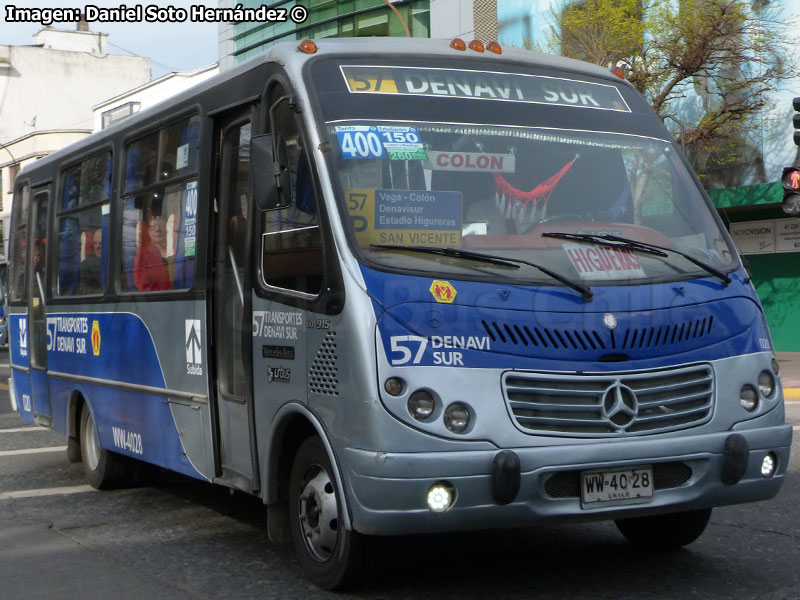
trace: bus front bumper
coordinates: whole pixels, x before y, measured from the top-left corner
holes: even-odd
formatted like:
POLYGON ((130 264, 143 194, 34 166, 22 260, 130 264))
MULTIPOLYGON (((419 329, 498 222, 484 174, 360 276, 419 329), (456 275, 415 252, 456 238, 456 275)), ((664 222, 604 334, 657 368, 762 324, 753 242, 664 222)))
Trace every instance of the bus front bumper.
POLYGON ((792 430, 791 424, 756 429, 656 439, 631 439, 579 444, 517 448, 511 450, 519 459, 519 490, 510 502, 500 505, 491 483, 497 455, 502 450, 416 453, 388 453, 345 448, 342 464, 349 466, 344 472, 353 526, 360 533, 376 535, 408 534, 526 526, 544 522, 556 523, 605 520, 690 510, 770 499, 777 494, 784 480, 789 459, 792 430), (651 499, 583 505, 580 494, 580 472, 585 471, 627 469, 648 465, 661 472, 678 469, 684 476, 663 478, 667 487, 656 487, 651 499), (446 512, 434 512, 427 507, 427 494, 433 484, 448 482, 455 489, 455 500, 446 512), (761 471, 764 459, 771 452, 778 460, 773 476, 765 478, 761 471), (560 485, 547 484, 556 476, 560 485))

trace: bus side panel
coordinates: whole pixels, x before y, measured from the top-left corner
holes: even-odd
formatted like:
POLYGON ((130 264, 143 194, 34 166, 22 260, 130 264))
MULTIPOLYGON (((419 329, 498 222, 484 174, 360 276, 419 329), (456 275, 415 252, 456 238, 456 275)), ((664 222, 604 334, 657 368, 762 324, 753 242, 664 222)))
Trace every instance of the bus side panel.
POLYGON ((56 430, 65 433, 69 401, 75 391, 80 393, 92 411, 103 448, 197 478, 207 479, 203 472, 208 471, 210 435, 207 406, 199 389, 205 386, 205 378, 198 378, 193 387, 187 384, 187 366, 184 340, 187 323, 194 324, 192 320, 169 318, 165 311, 191 316, 190 305, 172 302, 167 306, 139 304, 136 313, 122 310, 102 313, 80 312, 53 312, 47 318, 50 370, 61 375, 50 378, 51 392, 56 430), (201 397, 198 402, 149 393, 145 390, 130 389, 131 385, 196 393, 201 397), (105 384, 70 379, 70 375, 105 380, 105 384))
POLYGON ((27 423, 34 424, 35 420, 33 410, 30 377, 26 372, 16 371, 13 374, 13 383, 15 396, 18 404, 18 413, 21 419, 27 423))
POLYGON ((28 368, 30 364, 29 359, 28 333, 28 321, 26 313, 10 315, 8 320, 10 340, 9 346, 10 350, 10 359, 11 365, 21 367, 28 368))
POLYGON ((20 417, 24 422, 35 424, 33 408, 30 375, 27 371, 29 367, 28 322, 26 313, 9 315, 8 322, 10 365, 26 369, 26 371, 13 370, 10 384, 14 386, 13 390, 18 404, 17 410, 20 417))

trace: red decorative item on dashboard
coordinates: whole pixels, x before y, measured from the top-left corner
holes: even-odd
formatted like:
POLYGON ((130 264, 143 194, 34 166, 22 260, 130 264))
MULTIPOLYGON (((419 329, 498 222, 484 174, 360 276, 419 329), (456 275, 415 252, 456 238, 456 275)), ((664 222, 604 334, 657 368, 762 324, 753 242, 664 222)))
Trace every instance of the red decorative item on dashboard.
POLYGON ((548 201, 554 188, 579 157, 577 153, 574 158, 563 166, 558 172, 530 191, 519 190, 513 186, 499 173, 492 173, 495 180, 496 188, 495 200, 497 207, 507 218, 516 222, 518 230, 524 230, 544 218, 548 201))

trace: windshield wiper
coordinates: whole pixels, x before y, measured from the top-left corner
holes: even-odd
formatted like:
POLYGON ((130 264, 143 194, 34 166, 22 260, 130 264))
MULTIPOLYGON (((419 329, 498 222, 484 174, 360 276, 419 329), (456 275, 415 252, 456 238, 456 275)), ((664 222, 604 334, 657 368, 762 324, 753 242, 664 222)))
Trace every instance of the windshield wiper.
POLYGON ((566 286, 580 293, 585 301, 590 301, 593 296, 592 290, 587 286, 583 286, 547 268, 532 262, 521 259, 502 257, 453 248, 445 247, 432 247, 397 245, 382 245, 372 244, 371 248, 404 250, 459 258, 514 268, 519 268, 520 264, 535 268, 566 286))
POLYGON ((662 257, 667 257, 669 253, 677 254, 711 274, 721 279, 726 286, 732 281, 729 276, 710 265, 682 251, 664 246, 642 242, 620 236, 612 235, 579 234, 559 232, 545 232, 541 236, 587 242, 602 243, 613 242, 613 244, 605 244, 615 247, 620 247, 662 257))

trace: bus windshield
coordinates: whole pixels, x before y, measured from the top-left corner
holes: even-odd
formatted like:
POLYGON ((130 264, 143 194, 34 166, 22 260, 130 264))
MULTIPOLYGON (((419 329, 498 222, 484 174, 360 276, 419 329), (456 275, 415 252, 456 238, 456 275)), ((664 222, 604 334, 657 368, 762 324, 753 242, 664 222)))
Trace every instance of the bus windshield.
POLYGON ((647 253, 633 247, 587 240, 585 235, 609 235, 677 250, 720 271, 731 271, 734 255, 700 191, 671 143, 643 126, 642 110, 613 86, 584 81, 561 80, 558 94, 547 87, 552 77, 503 73, 466 72, 449 69, 401 69, 342 66, 346 93, 326 93, 326 116, 353 115, 356 110, 343 107, 348 96, 369 118, 327 118, 325 132, 333 150, 332 168, 342 210, 363 259, 384 268, 479 279, 553 282, 551 277, 534 268, 509 269, 501 265, 467 260, 454 253, 417 252, 414 247, 463 249, 532 262, 572 279, 588 282, 675 279, 704 276, 709 273, 677 252, 647 253), (352 90, 379 85, 389 86, 390 92, 358 94, 352 90), (571 239, 545 234, 585 234, 571 239), (475 97, 482 85, 484 98, 475 97), (450 118, 422 119, 421 115, 450 118))

